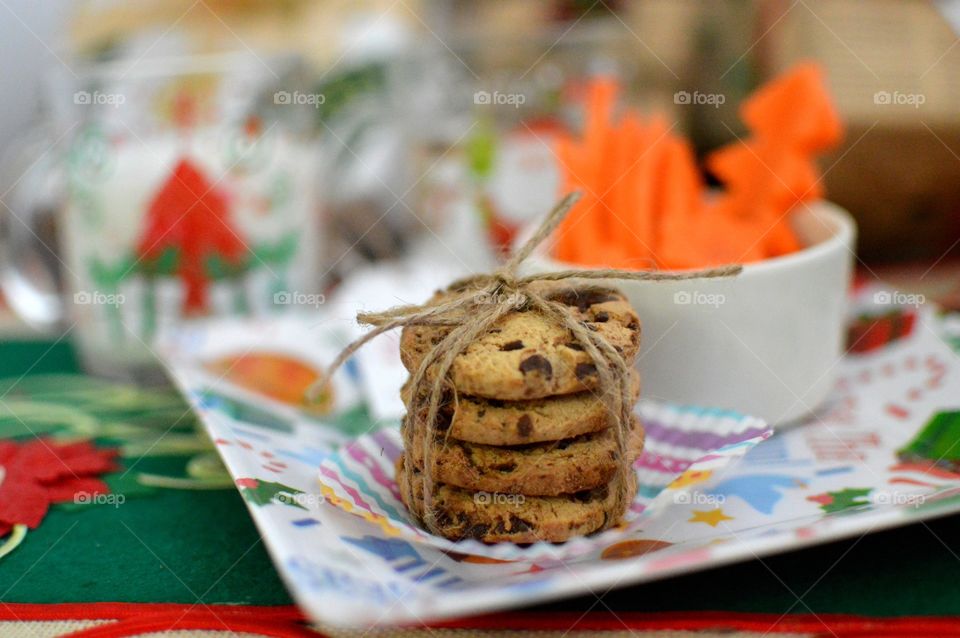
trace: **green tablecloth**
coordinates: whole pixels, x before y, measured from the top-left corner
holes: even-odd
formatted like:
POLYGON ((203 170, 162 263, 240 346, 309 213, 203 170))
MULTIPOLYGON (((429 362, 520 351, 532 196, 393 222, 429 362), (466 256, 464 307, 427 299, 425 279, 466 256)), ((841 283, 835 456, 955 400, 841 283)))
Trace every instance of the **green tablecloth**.
MULTIPOLYGON (((191 604, 201 599, 204 603, 289 604, 291 600, 272 565, 238 491, 231 489, 205 491, 165 489, 126 500, 121 507, 99 506, 72 510, 54 507, 36 530, 31 530, 22 545, 0 561, 0 594, 0 601, 26 603, 103 602, 169 602, 191 604)), ((0 377, 18 376, 29 370, 30 374, 77 372, 78 368, 70 345, 35 342, 6 342, 0 345, 0 377)), ((168 475, 182 474, 185 457, 148 457, 139 462, 136 470, 168 475)))
MULTIPOLYGON (((16 551, 0 560, 0 600, 13 603, 111 602, 238 603, 257 605, 289 604, 290 600, 271 563, 238 493, 232 489, 197 491, 166 489, 126 501, 122 507, 93 507, 70 511, 56 508, 16 551)), ((960 516, 941 520, 651 584, 597 593, 603 601, 592 595, 542 606, 537 609, 616 611, 716 610, 776 613, 841 613, 871 615, 960 615, 960 516)), ((0 376, 78 371, 69 345, 38 342, 7 342, 0 344, 0 376)), ((167 474, 181 473, 183 458, 146 458, 138 464, 138 470, 167 474)))

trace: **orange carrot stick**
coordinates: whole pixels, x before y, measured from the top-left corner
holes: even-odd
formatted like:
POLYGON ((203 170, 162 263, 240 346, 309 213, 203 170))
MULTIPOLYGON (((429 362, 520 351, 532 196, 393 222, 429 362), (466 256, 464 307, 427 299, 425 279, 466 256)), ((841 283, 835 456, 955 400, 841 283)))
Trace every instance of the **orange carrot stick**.
POLYGON ((670 133, 662 117, 645 123, 635 111, 613 120, 618 85, 610 78, 598 78, 587 88, 582 135, 556 145, 564 192, 580 189, 585 196, 559 228, 556 253, 562 259, 590 265, 660 266, 670 268, 691 268, 734 261, 746 262, 795 251, 801 247, 791 225, 791 211, 801 202, 823 196, 813 155, 837 143, 841 133, 840 122, 826 90, 820 70, 813 64, 801 64, 756 92, 740 108, 751 135, 710 154, 706 164, 724 185, 724 191, 709 202, 690 147, 670 133))
POLYGON ((616 136, 617 153, 614 170, 608 175, 608 188, 611 192, 610 204, 615 216, 617 233, 615 239, 625 264, 632 264, 636 267, 641 266, 650 258, 649 240, 642 237, 643 229, 638 227, 630 213, 635 207, 635 190, 633 186, 637 171, 637 161, 636 154, 641 142, 642 134, 642 124, 636 114, 628 114, 621 119, 616 136))
POLYGON ((704 185, 697 169, 693 151, 684 140, 671 136, 667 142, 661 181, 661 192, 657 206, 661 216, 660 240, 656 250, 662 266, 668 268, 693 268, 699 261, 691 239, 698 231, 697 225, 703 222, 701 217, 704 194, 704 185))

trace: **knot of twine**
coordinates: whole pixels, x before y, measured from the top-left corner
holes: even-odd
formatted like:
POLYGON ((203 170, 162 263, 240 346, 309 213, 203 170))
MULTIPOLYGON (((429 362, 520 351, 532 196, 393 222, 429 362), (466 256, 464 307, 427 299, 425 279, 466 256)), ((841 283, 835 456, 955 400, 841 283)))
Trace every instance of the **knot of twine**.
POLYGON ((671 281, 736 276, 743 268, 739 265, 673 273, 658 271, 628 271, 612 269, 568 270, 549 272, 528 276, 518 276, 517 269, 547 237, 551 235, 581 196, 572 192, 558 203, 533 234, 502 267, 491 273, 473 275, 453 282, 445 291, 450 294, 421 305, 405 305, 374 313, 358 313, 357 322, 375 327, 346 346, 321 377, 306 393, 312 401, 322 390, 335 371, 366 343, 383 333, 404 326, 439 326, 452 328, 425 356, 410 380, 411 397, 404 434, 407 456, 404 466, 408 487, 413 490, 415 465, 412 456, 415 433, 414 421, 426 405, 426 419, 423 429, 423 523, 432 534, 440 533, 432 506, 434 493, 431 467, 438 429, 437 418, 447 379, 456 357, 507 314, 517 309, 537 311, 560 326, 567 328, 592 361, 598 374, 598 394, 612 420, 618 451, 618 469, 610 488, 615 490, 616 511, 622 511, 627 492, 627 463, 622 462, 627 453, 626 447, 631 425, 632 399, 629 377, 630 363, 601 335, 589 329, 573 315, 570 307, 550 299, 548 294, 530 285, 539 282, 574 279, 593 280, 671 281))

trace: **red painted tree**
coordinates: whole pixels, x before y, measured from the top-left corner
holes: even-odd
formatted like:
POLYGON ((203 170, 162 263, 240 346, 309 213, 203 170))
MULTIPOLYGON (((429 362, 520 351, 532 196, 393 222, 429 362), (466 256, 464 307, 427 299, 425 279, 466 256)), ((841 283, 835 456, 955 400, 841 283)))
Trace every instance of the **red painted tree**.
POLYGON ((172 257, 172 269, 180 278, 186 290, 182 310, 183 314, 200 314, 206 311, 211 264, 239 271, 244 268, 248 251, 244 241, 232 222, 227 199, 191 161, 181 159, 150 203, 145 218, 145 225, 136 245, 136 254, 143 271, 156 274, 162 269, 156 265, 172 257))

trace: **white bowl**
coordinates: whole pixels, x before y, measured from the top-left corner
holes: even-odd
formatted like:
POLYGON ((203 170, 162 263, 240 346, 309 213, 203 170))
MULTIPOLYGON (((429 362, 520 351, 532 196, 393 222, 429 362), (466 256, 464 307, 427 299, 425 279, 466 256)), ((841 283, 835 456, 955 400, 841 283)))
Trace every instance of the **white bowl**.
MULTIPOLYGON (((852 276, 856 225, 847 212, 829 202, 817 202, 793 215, 795 229, 805 248, 795 253, 746 265, 736 278, 666 282, 612 281, 626 294, 642 320, 642 348, 636 364, 643 378, 643 395, 685 404, 735 410, 762 418, 775 425, 800 419, 822 404, 832 386, 836 365, 843 354, 847 298, 852 276)), ((523 268, 528 273, 568 269, 581 267, 557 261, 541 253, 530 256, 523 268)))

